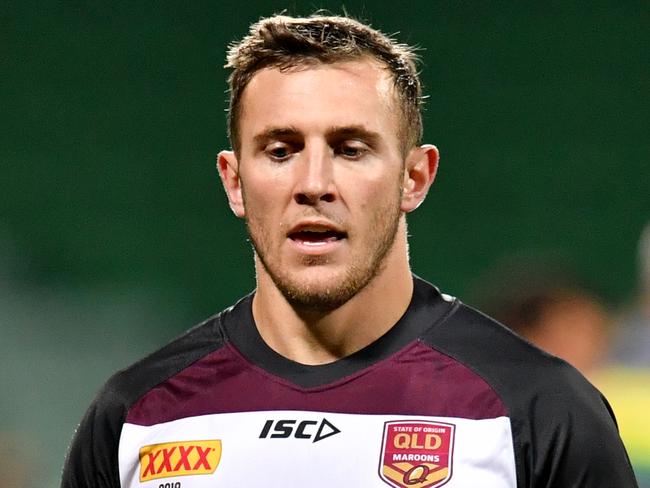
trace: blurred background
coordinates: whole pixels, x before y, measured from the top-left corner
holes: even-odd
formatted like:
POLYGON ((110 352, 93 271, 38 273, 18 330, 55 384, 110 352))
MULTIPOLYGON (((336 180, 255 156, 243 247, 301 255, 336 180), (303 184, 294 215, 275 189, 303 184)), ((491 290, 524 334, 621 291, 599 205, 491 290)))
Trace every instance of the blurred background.
POLYGON ((225 147, 226 71, 222 68, 228 43, 244 36, 251 21, 282 10, 304 16, 319 8, 347 13, 422 49, 422 77, 426 90, 425 140, 440 147, 441 168, 429 198, 410 218, 412 265, 417 274, 471 304, 485 308, 532 341, 573 362, 572 351, 584 352, 574 363, 610 397, 640 477, 650 477, 650 427, 643 413, 650 403, 650 244, 640 238, 650 215, 650 28, 650 7, 646 1, 468 2, 455 0, 426 2, 296 1, 91 2, 87 1, 8 2, 0 12, 0 394, 0 470, 5 488, 56 487, 65 452, 76 425, 95 392, 109 375, 228 305, 254 287, 252 259, 243 226, 230 213, 215 170, 215 154, 225 147), (560 333, 558 340, 541 339, 546 328, 560 333))

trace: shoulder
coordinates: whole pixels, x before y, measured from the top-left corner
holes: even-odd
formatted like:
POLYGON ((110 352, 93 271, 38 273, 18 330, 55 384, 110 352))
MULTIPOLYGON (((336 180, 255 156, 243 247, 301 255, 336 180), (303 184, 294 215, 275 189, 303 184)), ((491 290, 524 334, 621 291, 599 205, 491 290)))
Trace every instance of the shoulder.
POLYGON ((445 320, 436 324, 428 330, 423 339, 429 345, 460 362, 484 379, 503 401, 511 424, 518 475, 520 479, 553 481, 552 486, 609 486, 605 480, 619 480, 622 486, 635 486, 628 459, 620 438, 611 408, 602 394, 574 368, 563 360, 546 353, 524 340, 496 321, 454 299, 454 305, 445 320))
POLYGON ((611 417, 607 405, 599 391, 574 368, 563 360, 545 352, 521 338, 501 324, 478 311, 456 300, 454 307, 445 320, 430 329, 425 336, 425 341, 435 348, 461 362, 485 380, 504 401, 512 416, 530 416, 531 409, 543 408, 548 412, 554 408, 567 412, 574 408, 581 410, 591 405, 599 412, 604 412, 607 417, 611 417))
POLYGON ((118 468, 118 446, 124 422, 129 409, 137 400, 153 388, 184 369, 210 352, 220 347, 224 341, 220 326, 221 313, 196 326, 158 350, 130 366, 116 373, 106 382, 87 410, 77 430, 70 446, 64 467, 61 487, 66 488, 93 486, 111 488, 120 486, 118 468))
POLYGON ((108 405, 117 404, 127 409, 148 391, 189 366, 206 355, 222 346, 225 341, 224 335, 220 325, 223 314, 231 310, 229 309, 209 318, 188 330, 164 346, 129 366, 119 371, 109 378, 96 399, 108 405))

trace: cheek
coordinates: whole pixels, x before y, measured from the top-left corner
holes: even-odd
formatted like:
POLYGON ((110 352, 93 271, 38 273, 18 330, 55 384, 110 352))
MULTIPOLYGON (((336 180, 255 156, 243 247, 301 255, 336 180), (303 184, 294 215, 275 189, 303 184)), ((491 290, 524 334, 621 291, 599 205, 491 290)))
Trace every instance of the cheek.
POLYGON ((370 235, 379 232, 384 222, 391 219, 399 211, 401 202, 399 190, 400 187, 397 180, 392 180, 389 182, 384 182, 365 185, 357 185, 352 187, 354 193, 355 205, 355 209, 351 211, 358 226, 357 228, 370 235))
POLYGON ((276 207, 279 207, 282 197, 283 191, 282 186, 277 180, 277 178, 267 177, 263 175, 257 175, 252 178, 250 176, 245 179, 242 178, 242 192, 245 208, 250 219, 252 217, 258 220, 263 220, 267 214, 276 211, 276 207), (248 213, 250 209, 253 213, 248 213))
POLYGON ((363 191, 363 197, 364 205, 369 208, 388 207, 395 204, 395 200, 399 198, 402 182, 398 173, 392 174, 388 175, 383 175, 368 181, 362 185, 356 187, 363 191))

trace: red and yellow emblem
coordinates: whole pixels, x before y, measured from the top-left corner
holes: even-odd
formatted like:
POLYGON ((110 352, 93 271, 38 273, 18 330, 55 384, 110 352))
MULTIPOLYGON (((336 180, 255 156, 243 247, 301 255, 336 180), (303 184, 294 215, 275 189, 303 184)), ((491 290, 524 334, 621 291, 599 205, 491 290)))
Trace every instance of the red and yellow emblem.
POLYGON ((429 421, 390 421, 385 423, 380 463, 379 475, 384 482, 395 488, 436 488, 442 486, 450 480, 452 475, 452 458, 455 426, 451 424, 429 421))
POLYGON ((161 478, 189 475, 202 475, 214 473, 220 461, 221 455, 221 440, 205 440, 203 441, 187 441, 148 445, 141 448, 139 453, 140 465, 140 482, 161 478))

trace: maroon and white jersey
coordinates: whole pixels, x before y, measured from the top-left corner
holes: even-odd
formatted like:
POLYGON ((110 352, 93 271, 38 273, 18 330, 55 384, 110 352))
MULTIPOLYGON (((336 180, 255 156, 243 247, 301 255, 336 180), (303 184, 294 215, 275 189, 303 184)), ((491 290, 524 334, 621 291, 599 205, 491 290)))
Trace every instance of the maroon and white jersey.
POLYGON ((381 338, 354 354, 330 364, 309 367, 284 358, 268 347, 259 335, 252 316, 250 296, 110 379, 91 406, 76 433, 64 470, 62 488, 153 488, 286 487, 503 488, 631 488, 637 485, 609 407, 598 391, 568 364, 531 346, 497 323, 416 278, 412 300, 403 317, 381 338))

